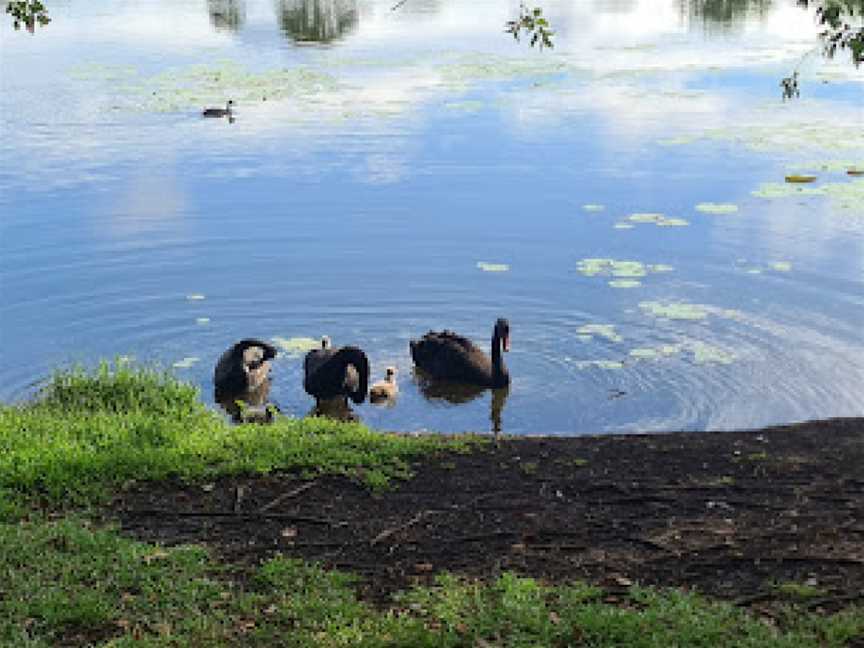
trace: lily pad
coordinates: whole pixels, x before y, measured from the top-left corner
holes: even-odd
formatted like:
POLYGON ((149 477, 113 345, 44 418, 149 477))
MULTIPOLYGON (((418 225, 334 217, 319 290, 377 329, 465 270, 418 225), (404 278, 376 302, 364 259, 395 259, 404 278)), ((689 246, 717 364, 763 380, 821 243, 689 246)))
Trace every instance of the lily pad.
POLYGON ((698 364, 732 364, 736 358, 735 354, 726 350, 700 342, 693 343, 691 350, 694 356, 694 361, 698 364))
POLYGON ((619 369, 624 368, 624 363, 620 361, 608 360, 588 360, 584 361, 577 361, 573 364, 578 368, 581 369, 593 367, 610 370, 619 369))
POLYGON ((654 359, 660 356, 660 352, 655 349, 651 348, 635 348, 630 351, 628 355, 631 357, 639 359, 654 359))
POLYGON ((611 324, 587 324, 579 327, 578 331, 580 338, 583 336, 587 337, 589 340, 595 335, 605 338, 613 342, 619 342, 623 339, 615 330, 615 325, 611 324))
POLYGON ((721 203, 703 202, 696 205, 695 209, 701 212, 715 214, 725 214, 738 212, 738 206, 730 203, 721 203))
POLYGON ((649 224, 654 224, 663 227, 685 226, 689 224, 686 220, 678 218, 670 218, 661 213, 634 213, 627 217, 632 223, 649 224))
POLYGON ((193 356, 188 356, 179 361, 173 363, 172 367, 180 369, 184 369, 189 368, 196 364, 201 358, 193 356))
POLYGON ((702 305, 683 302, 672 302, 664 303, 656 301, 644 301, 639 303, 639 307, 653 316, 667 319, 678 320, 701 320, 706 318, 708 314, 708 310, 702 305))
POLYGON ((485 272, 505 272, 509 271, 510 267, 508 264, 498 263, 493 263, 485 262, 481 261, 476 264, 479 269, 485 272))
POLYGON ((608 282, 611 287, 621 289, 633 288, 641 286, 641 282, 637 280, 625 279, 621 279, 617 280, 612 280, 608 282))
POLYGON ((279 336, 274 336, 271 339, 280 350, 291 356, 297 356, 317 348, 321 348, 321 338, 297 337, 287 338, 279 336))

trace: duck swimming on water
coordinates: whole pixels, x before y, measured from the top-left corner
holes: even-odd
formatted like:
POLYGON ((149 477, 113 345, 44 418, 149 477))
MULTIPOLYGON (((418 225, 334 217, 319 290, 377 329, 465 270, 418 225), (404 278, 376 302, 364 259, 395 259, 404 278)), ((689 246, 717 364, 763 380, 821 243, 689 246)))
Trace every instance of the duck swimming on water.
POLYGON ((224 117, 231 117, 233 113, 232 112, 233 100, 228 100, 224 109, 220 108, 205 108, 202 112, 202 116, 207 117, 219 118, 224 117))
POLYGON ((384 380, 374 383, 369 390, 369 398, 371 403, 392 403, 398 393, 398 386, 395 379, 397 371, 396 367, 388 366, 385 371, 385 376, 384 380))

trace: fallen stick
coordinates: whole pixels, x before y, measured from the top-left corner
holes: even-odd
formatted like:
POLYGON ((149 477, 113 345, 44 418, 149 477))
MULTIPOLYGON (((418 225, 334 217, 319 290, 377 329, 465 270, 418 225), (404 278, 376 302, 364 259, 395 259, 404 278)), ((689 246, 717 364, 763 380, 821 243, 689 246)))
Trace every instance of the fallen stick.
POLYGON ((236 513, 232 511, 175 511, 160 509, 126 509, 121 512, 126 515, 181 517, 216 517, 240 519, 269 519, 335 526, 346 526, 348 522, 338 522, 322 518, 273 513, 236 513))
POLYGON ((308 482, 286 493, 283 493, 267 504, 261 507, 258 512, 263 513, 273 508, 282 502, 295 496, 305 491, 314 486, 316 482, 312 481, 313 482, 308 482))
POLYGON ((441 513, 443 511, 432 509, 422 511, 416 515, 407 522, 401 525, 387 529, 386 529, 374 537, 370 542, 370 546, 374 546, 380 542, 386 539, 394 534, 407 529, 421 521, 423 519, 433 514, 441 513))

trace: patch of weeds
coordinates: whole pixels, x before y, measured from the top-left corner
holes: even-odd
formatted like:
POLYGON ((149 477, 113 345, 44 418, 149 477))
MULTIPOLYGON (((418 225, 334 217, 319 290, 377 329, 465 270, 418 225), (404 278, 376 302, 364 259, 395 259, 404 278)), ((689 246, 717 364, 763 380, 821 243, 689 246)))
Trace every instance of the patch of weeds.
POLYGON ((524 462, 519 465, 520 470, 526 475, 535 475, 538 471, 540 465, 536 462, 524 462))
POLYGON ((792 581, 772 584, 771 588, 781 596, 786 599, 798 601, 805 601, 826 596, 827 592, 819 587, 805 583, 800 583, 792 581))

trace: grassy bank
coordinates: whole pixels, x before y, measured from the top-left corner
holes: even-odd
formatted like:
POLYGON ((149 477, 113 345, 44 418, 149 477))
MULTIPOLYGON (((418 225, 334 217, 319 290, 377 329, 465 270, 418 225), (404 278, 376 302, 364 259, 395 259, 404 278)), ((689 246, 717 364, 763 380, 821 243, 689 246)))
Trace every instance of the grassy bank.
POLYGON ((443 449, 465 451, 479 439, 434 436, 380 435, 361 425, 314 418, 300 419, 278 418, 274 425, 232 425, 202 404, 196 389, 159 372, 122 366, 113 369, 106 364, 94 373, 75 371, 57 374, 36 403, 0 407, 0 512, 12 513, 22 499, 38 497, 50 506, 93 503, 130 480, 157 480, 174 477, 193 481, 240 473, 262 473, 280 470, 316 474, 323 473, 353 475, 373 488, 384 488, 391 479, 408 477, 410 459, 443 449))
POLYGON ((104 366, 95 373, 72 372, 56 375, 38 402, 0 408, 0 490, 5 518, 0 523, 0 646, 108 645, 163 646, 579 646, 845 646, 850 639, 864 635, 864 612, 855 607, 831 616, 813 615, 791 604, 764 617, 680 591, 631 587, 613 594, 585 584, 547 585, 505 572, 489 582, 472 582, 442 573, 434 585, 405 591, 382 609, 359 600, 353 576, 279 556, 249 569, 219 562, 204 546, 167 547, 134 541, 93 523, 87 513, 114 490, 134 481, 180 478, 198 482, 223 475, 280 471, 348 475, 378 490, 410 475, 411 462, 443 449, 469 452, 477 439, 377 434, 360 425, 318 420, 280 420, 272 425, 231 426, 202 405, 196 390, 158 372, 104 366), (44 507, 67 512, 47 515, 44 507))
POLYGON ((124 539, 112 531, 89 529, 85 521, 73 517, 61 521, 0 525, 0 567, 4 591, 0 599, 0 642, 8 647, 103 644, 118 646, 426 646, 637 646, 667 648, 674 646, 735 646, 770 647, 839 646, 864 629, 864 617, 849 611, 826 618, 798 615, 791 608, 775 627, 726 604, 712 603, 693 595, 633 587, 616 605, 605 602, 602 590, 584 585, 549 587, 508 573, 489 584, 466 582, 444 574, 435 586, 415 589, 402 595, 389 609, 379 610, 357 600, 350 576, 283 558, 271 559, 241 584, 232 579, 228 568, 210 559, 205 550, 197 547, 166 549, 124 539))

